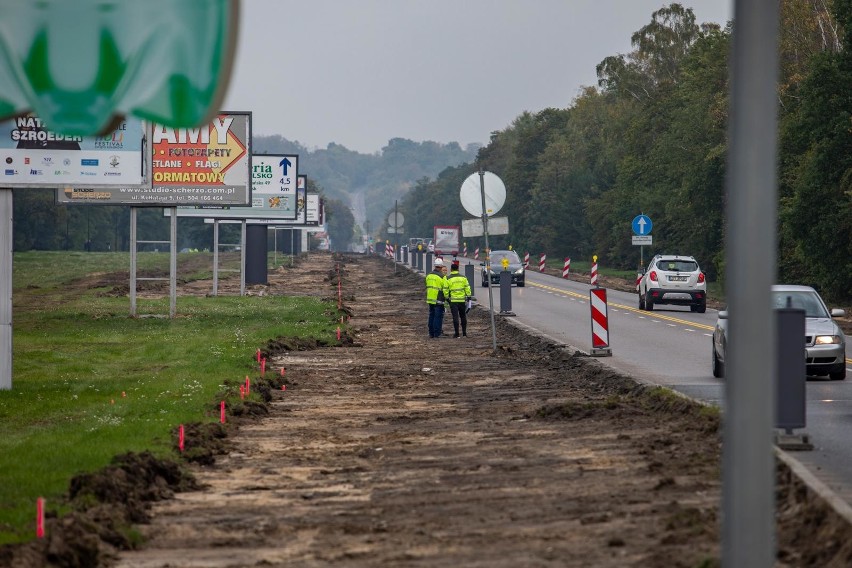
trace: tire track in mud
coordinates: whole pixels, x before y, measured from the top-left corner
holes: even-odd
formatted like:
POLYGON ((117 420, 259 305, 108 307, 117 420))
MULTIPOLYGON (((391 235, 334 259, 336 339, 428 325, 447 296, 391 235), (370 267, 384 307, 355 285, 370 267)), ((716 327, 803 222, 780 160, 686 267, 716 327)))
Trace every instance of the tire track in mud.
MULTIPOLYGON (((241 425, 232 440, 235 448, 211 467, 193 467, 204 488, 153 506, 153 523, 141 528, 148 541, 143 550, 121 554, 118 567, 342 566, 692 566, 717 555, 718 436, 685 410, 654 413, 626 395, 631 386, 592 363, 584 363, 502 323, 498 329, 499 354, 493 355, 486 311, 472 312, 468 338, 429 340, 426 331, 426 310, 421 298, 422 277, 405 272, 394 276, 392 264, 375 257, 345 257, 343 292, 357 346, 288 353, 271 359, 271 369, 286 368, 287 391, 275 393, 269 416, 241 425)), ((317 291, 317 275, 335 269, 330 255, 312 255, 306 267, 270 275, 270 289, 317 291), (299 280, 299 271, 313 276, 299 280)), ((443 329, 453 329, 448 313, 443 329)))

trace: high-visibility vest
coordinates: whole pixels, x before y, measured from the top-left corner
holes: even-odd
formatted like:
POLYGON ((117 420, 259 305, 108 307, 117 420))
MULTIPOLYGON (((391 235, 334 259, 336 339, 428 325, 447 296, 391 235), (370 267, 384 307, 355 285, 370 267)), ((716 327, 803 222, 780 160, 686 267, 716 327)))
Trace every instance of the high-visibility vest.
POLYGON ((444 305, 444 300, 448 296, 447 280, 439 270, 435 270, 426 276, 426 302, 430 304, 444 305))
POLYGON ((459 273, 458 270, 453 270, 447 277, 449 292, 449 301, 452 303, 458 303, 465 302, 468 296, 471 296, 471 289, 467 278, 459 273))

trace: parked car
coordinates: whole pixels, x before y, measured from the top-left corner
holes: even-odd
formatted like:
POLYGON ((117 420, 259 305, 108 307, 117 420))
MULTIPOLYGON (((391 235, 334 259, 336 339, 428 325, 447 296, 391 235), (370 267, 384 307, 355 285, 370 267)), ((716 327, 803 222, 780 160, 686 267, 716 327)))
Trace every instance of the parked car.
MULTIPOLYGON (((809 376, 827 376, 832 380, 844 380, 846 376, 846 362, 845 337, 839 326, 832 318, 845 317, 845 311, 841 309, 828 309, 820 296, 812 287, 793 285, 776 285, 772 287, 772 303, 775 308, 784 308, 788 306, 788 298, 790 307, 805 310, 805 335, 806 371, 809 376)), ((723 309, 719 313, 713 336, 712 363, 713 376, 723 378, 726 358, 728 311, 723 309)))
POLYGON ((525 287, 525 272, 523 263, 516 252, 509 250, 490 251, 490 266, 486 268, 486 263, 481 263, 482 287, 488 287, 490 282, 499 286, 500 280, 500 274, 503 270, 503 260, 508 259, 508 270, 512 276, 511 282, 519 287, 525 287))
POLYGON ((642 274, 638 285, 639 309, 651 311, 657 304, 688 305, 692 312, 704 313, 706 309, 706 279, 695 258, 691 256, 669 255, 656 255, 642 274))

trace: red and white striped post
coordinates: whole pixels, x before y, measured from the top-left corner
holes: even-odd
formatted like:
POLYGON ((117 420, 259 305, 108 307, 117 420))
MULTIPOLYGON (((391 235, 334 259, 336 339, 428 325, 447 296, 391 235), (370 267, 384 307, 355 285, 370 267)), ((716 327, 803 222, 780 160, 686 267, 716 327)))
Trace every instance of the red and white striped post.
POLYGON ((374 252, 373 245, 369 245, 369 254, 371 254, 371 256, 374 252))
POLYGON ((562 277, 566 279, 569 277, 570 271, 570 257, 566 257, 565 259, 563 268, 562 273, 562 277))
POLYGON ((591 285, 597 287, 598 285, 598 272, 597 255, 593 255, 593 262, 591 268, 591 272, 590 281, 591 285))
POLYGON ((524 268, 527 269, 529 268, 530 253, 528 252, 526 252, 524 256, 524 268))
POLYGON ((467 257, 467 246, 466 241, 463 245, 462 257, 467 257))
POLYGON ((479 247, 476 247, 474 251, 474 260, 479 260, 479 247))
POLYGON ((546 254, 541 252, 540 257, 539 265, 539 269, 540 273, 545 271, 546 259, 546 254))
POLYGON ((590 294, 592 345, 589 355, 596 356, 612 356, 609 338, 608 327, 608 319, 607 292, 605 288, 592 288, 590 294))

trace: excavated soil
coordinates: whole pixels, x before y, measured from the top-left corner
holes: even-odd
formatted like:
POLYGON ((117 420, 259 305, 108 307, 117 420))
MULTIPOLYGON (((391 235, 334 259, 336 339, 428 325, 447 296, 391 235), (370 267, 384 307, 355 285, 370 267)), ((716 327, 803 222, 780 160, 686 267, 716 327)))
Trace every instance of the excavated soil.
MULTIPOLYGON (((662 390, 645 387, 604 367, 596 360, 530 336, 498 317, 498 349, 493 352, 488 315, 479 307, 471 312, 467 339, 428 339, 421 277, 376 257, 312 254, 292 268, 270 272, 268 286, 252 287, 249 293, 317 295, 337 302, 340 282, 344 340, 296 341, 285 333, 259 347, 269 359, 268 380, 260 382, 266 404, 243 409, 235 427, 199 426, 187 435, 189 477, 160 464, 136 481, 145 488, 128 493, 100 490, 90 480, 71 483, 120 511, 121 494, 129 509, 118 521, 52 522, 53 551, 87 539, 97 544, 68 562, 35 545, 0 554, 0 566, 65 566, 109 565, 127 568, 274 566, 576 566, 709 567, 719 565, 720 423, 716 412, 662 390), (102 528, 108 523, 135 523, 144 543, 129 542, 102 528), (95 529, 81 536, 66 525, 94 525, 95 529)), ((846 566, 852 563, 852 529, 779 463, 778 490, 778 566, 846 566)), ((207 294, 210 282, 181 286, 182 293, 207 294)), ((238 293, 239 283, 220 281, 220 293, 238 293)), ((453 331, 448 313, 443 331, 453 331)))

